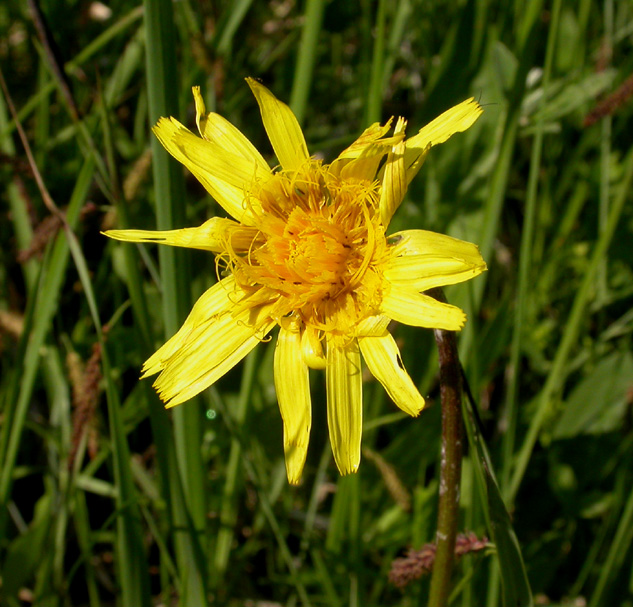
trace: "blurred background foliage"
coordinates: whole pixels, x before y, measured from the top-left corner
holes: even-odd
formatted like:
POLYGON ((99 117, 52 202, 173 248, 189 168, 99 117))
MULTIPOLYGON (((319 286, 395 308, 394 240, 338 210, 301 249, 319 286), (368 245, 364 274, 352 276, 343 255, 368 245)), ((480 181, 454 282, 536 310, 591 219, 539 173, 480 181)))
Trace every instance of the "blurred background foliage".
MULTIPOLYGON (((431 406, 416 420, 404 418, 368 375, 365 387, 364 460, 357 475, 340 479, 331 460, 326 428, 322 377, 313 373, 314 425, 303 485, 286 485, 279 415, 272 380, 272 344, 264 344, 204 395, 167 414, 146 381, 137 381, 141 364, 178 327, 192 301, 216 280, 212 255, 115 244, 98 233, 112 227, 196 226, 221 210, 194 179, 156 145, 149 129, 159 115, 173 115, 190 127, 195 123, 191 85, 201 85, 208 107, 233 121, 274 164, 256 104, 243 79, 256 76, 293 108, 302 123, 311 152, 331 160, 371 122, 405 115, 410 134, 453 104, 474 95, 486 109, 476 126, 432 152, 394 221, 393 230, 416 227, 452 234, 479 244, 490 272, 470 283, 446 290, 449 300, 467 310, 470 320, 460 336, 460 353, 492 462, 522 552, 535 603, 543 605, 633 605, 633 433, 631 407, 633 400, 633 216, 630 193, 632 168, 633 2, 629 1, 362 0, 170 1, 6 0, 0 6, 0 67, 44 183, 59 211, 43 202, 4 95, 0 97, 0 463, 0 604, 17 605, 399 605, 426 604, 428 577, 397 589, 387 578, 394 558, 434 540, 440 431, 436 355, 432 332, 401 327, 396 332, 405 364, 431 406)), ((507 563, 490 543, 485 550, 462 557, 455 573, 454 605, 531 604, 518 560, 507 563)), ((511 540, 513 531, 483 481, 481 444, 471 444, 464 462, 461 530, 489 537, 497 524, 511 540)))

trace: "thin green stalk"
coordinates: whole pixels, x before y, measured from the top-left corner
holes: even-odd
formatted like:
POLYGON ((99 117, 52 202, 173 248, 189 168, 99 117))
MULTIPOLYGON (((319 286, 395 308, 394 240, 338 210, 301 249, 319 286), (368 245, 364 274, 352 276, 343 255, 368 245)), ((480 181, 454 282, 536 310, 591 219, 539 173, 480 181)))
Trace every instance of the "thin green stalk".
MULTIPOLYGON (((227 413, 227 407, 216 389, 212 387, 211 392, 217 407, 223 414, 225 423, 232 437, 236 440, 240 447, 240 451, 242 455, 239 459, 249 479, 254 485, 257 491, 258 499, 265 517, 274 535, 283 560, 289 572, 290 579, 294 586, 301 602, 304 607, 311 607, 311 602, 306 589, 299 575, 295 559, 292 554, 280 527, 265 489, 264 490, 263 476, 254 462, 252 455, 245 442, 245 437, 238 424, 239 418, 234 418, 227 413)), ((243 381, 243 387, 239 396, 250 394, 249 380, 246 376, 247 381, 243 381)), ((257 359, 253 355, 256 351, 251 355, 254 368, 257 359)))
POLYGON ((317 470, 306 512, 305 521, 300 544, 299 562, 303 562, 305 555, 310 548, 312 534, 314 533, 314 527, 320 500, 320 494, 321 488, 326 480, 326 471, 331 459, 331 449, 329 443, 326 443, 323 449, 317 470))
MULTIPOLYGON (((212 581, 214 588, 218 587, 224 582, 223 578, 227 568, 230 553, 233 542, 237 517, 237 506, 236 501, 238 479, 240 471, 240 460, 242 456, 242 446, 236 435, 231 438, 231 445, 220 509, 220 529, 218 533, 213 560, 214 567, 212 581)), ((246 357, 243 374, 238 405, 236 407, 234 423, 241 428, 246 419, 250 398, 254 383, 259 353, 257 349, 246 357)))
POLYGON ((310 556, 315 568, 315 572, 321 583, 325 597, 325 603, 330 607, 343 607, 344 603, 337 590, 332 578, 335 573, 326 564, 320 551, 313 548, 310 552, 310 556))
POLYGON ((150 606, 149 573, 146 566, 147 560, 143 544, 137 499, 130 466, 130 453, 124 426, 119 395, 115 384, 100 320, 97 303, 86 261, 79 243, 74 233, 68 224, 64 224, 64 234, 82 286, 101 349, 101 360, 105 385, 109 424, 112 443, 112 455, 116 493, 117 566, 121 592, 121 604, 125 607, 146 607, 150 606))
POLYGON ((50 411, 50 421, 51 427, 56 429, 59 434, 59 441, 51 441, 47 444, 51 466, 57 467, 57 477, 53 483, 52 477, 50 484, 55 504, 51 510, 53 525, 54 543, 55 547, 52 566, 53 587, 61 589, 65 583, 66 542, 68 525, 71 513, 70 498, 71 490, 70 486, 71 476, 68 469, 68 459, 72 430, 72 424, 70 406, 70 392, 59 349, 51 347, 48 354, 42 361, 42 368, 48 400, 51 404, 50 411))
POLYGON ((397 6, 390 28, 390 34, 388 37, 387 50, 383 62, 382 73, 381 96, 389 85, 396 59, 400 51, 401 46, 413 9, 411 0, 399 0, 397 6))
MULTIPOLYGON (((576 596, 580 595, 588 579, 590 579, 596 571, 601 571, 602 567, 597 564, 603 554, 608 552, 607 546, 612 546, 611 539, 620 520, 621 511, 620 506, 623 500, 623 490, 617 478, 610 496, 611 506, 600 523, 600 528, 594 535, 591 546, 586 552, 585 559, 573 584, 567 594, 569 596, 576 596)), ((629 441, 627 452, 631 446, 629 441)), ((627 479, 622 479, 626 482, 627 479)), ((585 595, 589 593, 582 593, 585 595)))
POLYGON ((303 606, 308 607, 312 605, 305 587, 300 578, 291 552, 275 516, 271 505, 265 493, 261 488, 261 483, 253 465, 247 458, 243 463, 246 470, 250 477, 254 479, 258 482, 259 490, 258 495, 261 505, 261 507, 272 530, 276 540, 284 562, 289 571, 290 577, 296 589, 303 606))
MULTIPOLYGON (((462 378, 455 333, 451 331, 435 330, 434 334, 438 349, 440 365, 440 382, 442 422, 440 483, 436 540, 436 550, 431 579, 429 602, 429 607, 445 607, 448 603, 451 587, 451 579, 454 561, 455 543, 459 518, 459 504, 461 473, 463 431, 462 410, 462 378)), ((430 292, 433 297, 445 303, 445 298, 440 288, 430 292)))
MULTIPOLYGON (((543 0, 535 0, 527 5, 518 35, 517 55, 522 60, 517 68, 504 122, 502 139, 499 148, 498 157, 489 185, 481 233, 477 242, 484 260, 492 260, 494 242, 498 231, 501 214, 506 197, 506 193, 516 142, 527 73, 532 66, 532 43, 543 0)), ((470 364, 474 339, 474 323, 467 323, 460 337, 460 350, 462 359, 470 364)), ((488 276, 485 272, 473 285, 473 310, 479 310, 488 276)))
MULTIPOLYGON (((490 261, 493 250, 494 239, 496 235, 505 198, 516 140, 520 115, 520 102, 515 102, 508 108, 504 122, 502 140, 499 148, 498 157, 488 190, 481 233, 477 241, 483 258, 490 261)), ((460 339, 460 349, 462 360, 470 362, 473 343, 475 338, 474 323, 467 323, 463 330, 460 339)), ((487 280, 487 273, 483 273, 472 285, 473 310, 478 310, 481 305, 485 284, 487 280)))
POLYGON ((633 538, 633 491, 629 490, 627 502, 622 512, 614 538, 609 547, 609 551, 606 559, 604 563, 600 568, 600 573, 599 578, 589 603, 589 607, 598 607, 605 604, 604 596, 607 590, 607 586, 616 576, 624 564, 626 555, 629 554, 631 545, 633 538))
MULTIPOLYGON (((85 494, 81 491, 77 491, 74 496, 73 503, 73 519, 74 527, 81 556, 75 567, 83 563, 83 576, 88 594, 88 604, 92 607, 100 607, 101 605, 93 560, 93 555, 94 543, 91 532, 88 510, 85 494)), ((73 568, 67 576, 67 583, 71 583, 73 568)))
MULTIPOLYGON (((0 441, 0 456, 2 463, 0 467, 0 537, 3 533, 3 526, 6 514, 6 506, 12 483, 12 478, 20 441, 32 395, 40 359, 40 350, 50 329, 53 316, 57 310, 57 304, 69 257, 69 248, 64 234, 60 232, 42 264, 42 271, 34 290, 29 295, 29 310, 26 315, 24 332, 18 350, 24 354, 16 359, 22 361, 22 365, 17 368, 3 407, 5 419, 11 421, 3 423, 0 441)), ((76 223, 81 208, 88 194, 94 170, 94 163, 88 159, 81 170, 66 213, 66 220, 71 227, 76 223)))
POLYGON ((313 75, 317 54, 319 34, 321 30, 324 6, 323 0, 308 0, 306 8, 305 17, 295 70, 290 100, 290 106, 300 124, 303 123, 307 107, 307 103, 313 75))
POLYGON ((116 500, 118 514, 116 519, 117 539, 116 546, 118 575, 121 587, 121 603, 123 607, 149 607, 151 601, 147 558, 143 546, 141 522, 130 467, 130 454, 122 418, 119 396, 113 381, 113 375, 105 345, 101 337, 103 374, 105 380, 109 423, 112 443, 115 482, 118 490, 116 500))
MULTIPOLYGON (((197 545, 202 544, 204 550, 206 520, 205 473, 201 455, 201 410, 198 399, 174 410, 175 454, 184 490, 184 503, 180 501, 174 486, 174 503, 180 507, 174 510, 174 524, 179 531, 175 534, 177 559, 183 586, 181 601, 201 606, 206 604, 206 585, 207 575, 204 564, 200 559, 197 545), (188 532, 183 530, 191 523, 195 529, 188 532)), ((176 44, 173 6, 171 0, 145 0, 147 87, 149 106, 149 119, 152 126, 162 116, 179 115, 177 92, 177 77, 174 51, 176 44)), ((156 138, 152 136, 153 170, 156 201, 157 229, 166 230, 183 226, 185 193, 182 168, 171 159, 156 138)), ((189 271, 188 252, 167 247, 159 247, 159 256, 162 284, 163 316, 167 337, 171 337, 177 330, 190 306, 189 271)))
MULTIPOLYGON (((70 74, 87 61, 94 55, 102 50, 107 43, 121 33, 142 16, 143 12, 143 7, 137 7, 127 15, 116 22, 96 38, 88 45, 72 60, 66 63, 64 68, 70 74)), ((18 119, 22 122, 42 103, 42 99, 46 99, 55 88, 57 83, 53 80, 49 80, 45 85, 41 86, 37 92, 30 98, 18 112, 18 119)), ((15 130, 15 121, 7 124, 0 123, 0 141, 15 130)))
MULTIPOLYGON (((532 146, 524 222, 522 232, 519 259, 519 273, 509 367, 510 371, 510 379, 505 404, 506 430, 503 437, 502 450, 503 454, 501 476, 500 480, 502 491, 506 491, 511 474, 515 444, 515 438, 518 414, 518 394, 520 361, 523 335, 532 277, 532 252, 538 196, 538 183, 541 170, 541 162, 544 134, 544 123, 541 117, 536 126, 536 132, 532 146)), ((546 90, 550 80, 556 45, 562 1, 556 0, 553 7, 551 24, 549 31, 541 89, 546 90)))
MULTIPOLYGON (((17 176, 6 185, 6 195, 9 202, 10 214, 18 248, 23 250, 29 247, 33 234, 31 226, 26 202, 21 195, 17 185, 17 176)), ((0 96, 0 150, 11 157, 15 155, 15 147, 11 136, 2 137, 2 133, 8 133, 8 127, 9 123, 4 96, 0 96)), ((35 258, 22 265, 27 288, 31 290, 37 278, 38 267, 35 258)))
MULTIPOLYGON (((73 98, 69 89, 65 87, 62 80, 57 78, 60 72, 59 66, 53 63, 55 58, 45 54, 45 48, 37 41, 35 41, 35 46, 42 59, 42 64, 47 66, 48 70, 54 78, 54 82, 60 94, 60 98, 63 102, 70 117, 73 123, 72 130, 78 134, 77 142, 81 150, 82 155, 92 155, 95 161, 95 166, 97 171, 95 177, 96 182, 106 198, 111 200, 112 196, 109 186, 107 168, 99 152, 90 132, 85 123, 78 115, 76 109, 76 103, 67 101, 73 98)), ((37 97, 41 102, 41 97, 37 97)))
POLYGON ((369 124, 380 121, 381 115, 383 92, 384 61, 385 37, 385 22, 386 0, 379 0, 376 19, 375 34, 372 57, 370 81, 367 96, 367 100, 365 116, 365 123, 369 124))
POLYGON ((607 224, 595 247, 581 284, 578 290, 548 377, 538 398, 536 412, 532 417, 529 429, 517 458, 516 466, 507 493, 510 504, 514 501, 542 426, 550 411, 555 394, 563 387, 566 375, 565 368, 572 348, 576 341, 581 323, 586 319, 586 311, 595 281, 597 270, 608 249, 629 193, 633 179, 633 149, 630 149, 624 164, 624 175, 619 187, 618 193, 611 207, 607 224))
POLYGON ((237 0, 227 5, 226 10, 229 14, 221 31, 220 37, 216 49, 218 54, 225 55, 229 53, 236 32, 253 2, 253 0, 237 0))
MULTIPOLYGON (((611 142, 612 119, 610 115, 606 115, 601 119, 600 158, 600 184, 599 207, 599 234, 605 230, 607 223, 609 211, 610 188, 611 142)), ((607 54, 611 54, 613 47, 613 31, 614 25, 613 0, 604 0, 604 38, 603 43, 607 54)), ((599 265, 597 277, 597 297, 600 302, 605 302, 608 297, 608 283, 607 268, 608 260, 606 256, 599 265)))
MULTIPOLYGON (((176 530, 176 545, 178 550, 184 553, 184 559, 194 559, 200 571, 205 569, 202 551, 196 530, 187 511, 182 479, 179 474, 179 470, 174 438, 166 410, 149 384, 144 382, 140 388, 148 405, 149 416, 154 442, 157 446, 157 463, 160 473, 162 494, 167 505, 167 512, 176 530)), ((141 351, 149 353, 154 345, 153 332, 136 251, 131 246, 122 246, 122 252, 126 283, 134 313, 135 323, 141 351)), ((120 224, 125 227, 130 227, 128 201, 122 199, 117 172, 109 117, 103 102, 99 104, 102 114, 102 122, 104 129, 104 141, 113 187, 113 193, 120 224)), ((118 98, 117 87, 122 85, 137 62, 138 43, 132 42, 127 48, 116 68, 126 63, 128 67, 121 70, 116 69, 106 88, 105 98, 113 102, 118 98), (128 75, 121 77, 122 70, 128 75)), ((171 559, 165 550, 161 550, 161 564, 171 577, 173 567, 169 566, 171 559)), ((174 578, 174 587, 181 597, 187 597, 188 586, 184 591, 179 579, 174 578)), ((161 546, 162 540, 157 537, 157 543, 161 546)))
MULTIPOLYGON (((16 123, 35 181, 45 206, 60 222, 64 231, 59 234, 56 244, 63 243, 58 249, 61 260, 70 252, 82 286, 99 341, 106 390, 110 427, 113 440, 113 459, 115 483, 118 489, 116 494, 117 508, 116 523, 117 527, 118 569, 122 604, 126 607, 136 606, 141 607, 149 605, 149 579, 147 570, 141 565, 146 561, 141 536, 135 493, 129 468, 129 452, 122 423, 118 398, 111 372, 96 302, 86 261, 70 223, 77 220, 83 197, 75 205, 74 213, 62 214, 52 199, 37 167, 22 125, 16 123)), ((9 468, 13 469, 21 427, 16 432, 12 431, 7 450, 11 459, 9 468)), ((15 111, 2 77, 1 83, 12 113, 15 118, 15 111)), ((87 161, 83 167, 91 177, 95 166, 87 161)), ((46 322, 40 339, 45 337, 48 326, 46 322)), ((26 403, 20 416, 25 417, 26 403)), ((43 305, 51 306, 45 298, 43 305)), ((34 316, 41 322, 38 314, 34 316)), ((39 355, 39 346, 35 355, 39 355)))

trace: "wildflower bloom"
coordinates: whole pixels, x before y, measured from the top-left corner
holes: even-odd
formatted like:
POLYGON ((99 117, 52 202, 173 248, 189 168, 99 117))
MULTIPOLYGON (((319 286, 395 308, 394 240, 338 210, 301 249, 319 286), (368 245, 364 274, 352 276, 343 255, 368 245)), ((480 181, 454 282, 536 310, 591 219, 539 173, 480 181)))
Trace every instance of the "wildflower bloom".
POLYGON ((246 79, 260 107, 264 126, 280 165, 273 171, 243 133, 216 113, 207 113, 198 87, 193 88, 200 139, 174 118, 161 118, 153 130, 166 149, 195 175, 205 188, 233 219, 214 217, 198 227, 164 231, 112 230, 105 233, 114 239, 203 249, 215 253, 219 272, 224 277, 201 296, 178 332, 144 363, 143 378, 159 373, 154 385, 168 408, 186 401, 214 383, 250 352, 278 324, 280 328, 274 355, 274 381, 284 426, 284 446, 289 483, 299 483, 306 456, 311 424, 309 369, 325 369, 329 433, 335 461, 342 475, 356 471, 360 461, 362 414, 361 357, 398 407, 416 417, 425 403, 403 366, 397 345, 386 328, 392 319, 413 326, 459 331, 466 319, 461 309, 435 300, 422 292, 435 287, 462 282, 487 269, 476 245, 425 230, 406 230, 386 237, 387 226, 431 147, 470 127, 483 111, 473 99, 461 102, 405 141, 405 120, 399 117, 390 136, 392 121, 371 126, 329 165, 309 156, 302 131, 290 108, 254 79, 246 79))

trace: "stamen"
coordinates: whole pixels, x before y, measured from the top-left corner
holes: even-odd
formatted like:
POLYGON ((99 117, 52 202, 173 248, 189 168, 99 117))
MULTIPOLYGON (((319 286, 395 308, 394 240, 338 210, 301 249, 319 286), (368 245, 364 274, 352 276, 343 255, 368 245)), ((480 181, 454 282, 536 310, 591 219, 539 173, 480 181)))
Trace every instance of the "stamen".
POLYGON ((250 232, 229 233, 222 243, 224 250, 219 257, 233 273, 238 285, 247 294, 238 306, 240 310, 276 300, 275 315, 279 318, 296 312, 306 326, 315 331, 346 332, 358 320, 376 313, 380 298, 378 277, 386 258, 386 242, 378 236, 383 232, 379 211, 380 187, 377 182, 341 180, 319 161, 313 160, 302 171, 277 171, 266 182, 254 181, 245 198, 245 203, 257 217, 256 228, 248 228, 250 232), (234 246, 233 237, 239 238, 239 248, 234 246))

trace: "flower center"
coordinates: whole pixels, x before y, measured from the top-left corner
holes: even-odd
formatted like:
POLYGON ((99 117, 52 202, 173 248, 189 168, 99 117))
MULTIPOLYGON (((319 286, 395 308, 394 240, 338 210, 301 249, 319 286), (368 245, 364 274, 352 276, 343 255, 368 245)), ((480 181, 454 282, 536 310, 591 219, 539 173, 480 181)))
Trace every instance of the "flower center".
POLYGON ((306 302, 316 302, 326 297, 333 297, 346 288, 347 264, 351 251, 347 236, 340 227, 318 213, 310 213, 297 206, 290 213, 282 235, 271 234, 267 240, 265 245, 255 252, 254 257, 260 265, 269 267, 275 271, 269 278, 269 284, 288 295, 298 293, 304 294, 306 302))
POLYGON ((316 161, 312 161, 307 170, 297 173, 278 172, 263 184, 255 184, 248 197, 257 199, 257 233, 247 254, 239 255, 229 251, 229 261, 238 284, 246 291, 266 289, 270 296, 277 297, 277 312, 280 317, 293 313, 298 314, 306 324, 318 330, 348 332, 353 325, 363 318, 376 313, 380 300, 381 266, 385 259, 387 246, 378 208, 380 185, 368 181, 342 180, 316 161))

